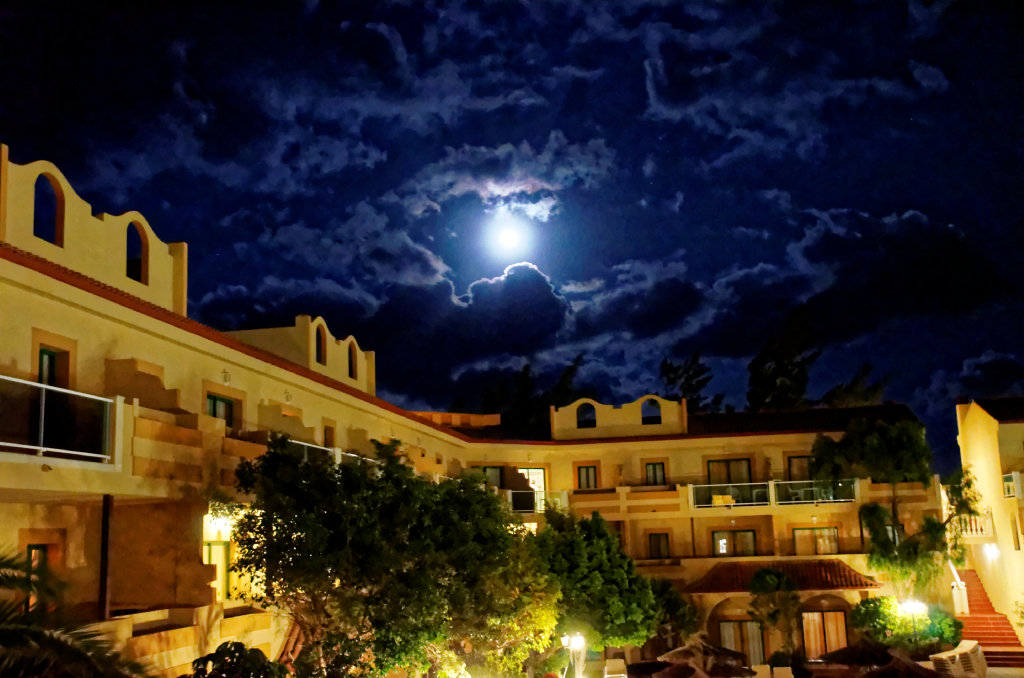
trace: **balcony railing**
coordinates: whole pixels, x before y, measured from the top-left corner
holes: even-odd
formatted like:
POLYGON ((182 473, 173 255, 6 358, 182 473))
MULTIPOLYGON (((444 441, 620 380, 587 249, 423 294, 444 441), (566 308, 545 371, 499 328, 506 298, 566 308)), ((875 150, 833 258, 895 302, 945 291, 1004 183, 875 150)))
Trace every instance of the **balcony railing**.
POLYGON ((964 537, 968 538, 972 537, 985 538, 989 538, 994 536, 992 512, 991 507, 981 507, 981 515, 977 516, 962 516, 956 519, 964 537))
POLYGON ((560 510, 568 507, 567 492, 528 491, 506 490, 507 496, 514 512, 521 513, 542 513, 548 508, 554 508, 560 510))
POLYGON ((769 505, 769 483, 733 483, 735 484, 693 485, 694 506, 698 508, 741 505, 748 506, 769 505))
POLYGON ((852 479, 834 481, 820 481, 816 480, 800 481, 775 481, 775 503, 780 504, 828 503, 856 501, 855 490, 856 480, 852 479))
POLYGON ((30 454, 45 457, 104 463, 110 460, 109 449, 111 399, 9 377, 0 377, 0 452, 30 454))
POLYGON ((325 459, 332 459, 337 463, 351 463, 363 461, 375 464, 380 464, 378 460, 343 451, 337 448, 328 448, 305 442, 289 439, 287 442, 287 449, 302 455, 303 461, 307 461, 318 458, 325 459))

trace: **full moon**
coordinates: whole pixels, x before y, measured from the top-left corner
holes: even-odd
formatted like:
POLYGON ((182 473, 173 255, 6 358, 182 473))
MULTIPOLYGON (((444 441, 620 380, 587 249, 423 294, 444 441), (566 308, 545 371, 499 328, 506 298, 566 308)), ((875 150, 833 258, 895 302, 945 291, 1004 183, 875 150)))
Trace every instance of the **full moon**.
POLYGON ((519 242, 519 234, 514 230, 510 228, 506 228, 499 233, 499 241, 501 245, 509 249, 515 248, 519 242))

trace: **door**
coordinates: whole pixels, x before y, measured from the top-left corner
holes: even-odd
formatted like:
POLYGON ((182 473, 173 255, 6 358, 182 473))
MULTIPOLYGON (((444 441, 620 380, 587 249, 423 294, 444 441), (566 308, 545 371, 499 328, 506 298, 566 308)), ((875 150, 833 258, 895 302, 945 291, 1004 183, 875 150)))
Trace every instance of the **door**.
POLYGON ((765 664, 763 634, 760 624, 755 621, 720 621, 719 626, 721 645, 725 648, 746 654, 747 660, 747 665, 752 666, 765 664))
POLYGON ((216 600, 221 601, 230 599, 230 541, 208 541, 203 543, 203 563, 216 565, 216 576, 214 582, 214 586, 216 593, 216 600))
POLYGON ((845 615, 844 611, 802 612, 802 622, 805 654, 808 659, 817 659, 823 654, 847 647, 847 636, 845 615))
POLYGON ((513 508, 518 511, 542 513, 546 509, 545 498, 546 485, 544 468, 519 468, 518 472, 525 477, 533 493, 525 492, 513 492, 513 508))

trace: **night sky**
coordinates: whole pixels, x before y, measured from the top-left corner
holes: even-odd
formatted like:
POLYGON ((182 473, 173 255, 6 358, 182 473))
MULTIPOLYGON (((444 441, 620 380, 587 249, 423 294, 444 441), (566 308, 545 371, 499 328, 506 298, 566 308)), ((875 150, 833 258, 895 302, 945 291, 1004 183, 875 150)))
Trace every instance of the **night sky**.
POLYGON ((190 316, 220 329, 290 324, 298 313, 324 316, 335 336, 355 335, 363 348, 376 351, 379 395, 411 409, 447 409, 458 395, 472 403, 482 386, 530 361, 544 384, 582 353, 580 381, 610 403, 659 390, 659 361, 702 351, 716 375, 708 390, 744 407, 748 361, 796 304, 806 302, 814 344, 824 349, 811 374, 810 396, 817 397, 870 361, 889 382, 886 398, 908 403, 925 423, 946 471, 955 457, 955 397, 1024 394, 1024 306, 1019 271, 1024 259, 1024 27, 1021 4, 971 1, 685 2, 618 0, 126 4, 15 2, 0 6, 0 135, 15 162, 52 159, 97 212, 142 211, 162 239, 190 243, 190 316))

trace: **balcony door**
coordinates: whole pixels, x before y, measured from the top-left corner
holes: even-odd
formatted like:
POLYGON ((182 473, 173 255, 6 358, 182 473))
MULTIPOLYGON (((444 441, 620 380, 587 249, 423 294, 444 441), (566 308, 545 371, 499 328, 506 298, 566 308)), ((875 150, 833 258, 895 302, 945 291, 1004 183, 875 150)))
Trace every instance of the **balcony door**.
POLYGON ((543 512, 546 508, 543 494, 546 490, 545 473, 545 468, 519 468, 518 472, 525 477, 532 491, 512 492, 513 509, 520 512, 537 513, 543 512))
POLYGON ((843 611, 814 611, 802 613, 802 622, 805 656, 809 659, 816 659, 823 654, 847 647, 847 634, 845 614, 843 611))
POLYGON ((737 459, 733 460, 708 461, 708 483, 712 485, 742 484, 751 482, 751 465, 749 459, 737 459))
POLYGON ((756 621, 719 621, 719 628, 721 645, 726 648, 746 655, 749 666, 765 664, 764 645, 764 635, 760 623, 756 621))

